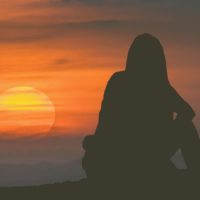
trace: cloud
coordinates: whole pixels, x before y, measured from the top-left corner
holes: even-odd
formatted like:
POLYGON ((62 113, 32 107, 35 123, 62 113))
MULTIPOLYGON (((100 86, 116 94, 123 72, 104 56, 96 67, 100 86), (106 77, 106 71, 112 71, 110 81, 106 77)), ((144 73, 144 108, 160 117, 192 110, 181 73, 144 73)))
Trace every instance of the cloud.
POLYGON ((135 0, 87 0, 40 0, 27 3, 23 0, 22 10, 26 11, 24 15, 13 18, 9 21, 0 21, 0 30, 1 28, 0 39, 0 43, 24 43, 45 40, 62 36, 67 37, 75 35, 80 35, 85 33, 92 34, 88 31, 92 31, 97 35, 100 33, 110 31, 117 35, 127 32, 132 32, 136 30, 148 32, 148 31, 157 30, 161 33, 165 31, 166 34, 177 35, 196 38, 199 33, 199 28, 195 25, 198 24, 199 12, 192 12, 196 9, 195 5, 200 1, 193 0, 189 2, 185 0, 181 2, 179 0, 161 1, 156 0, 152 1, 142 0, 143 1, 135 0), (187 9, 180 8, 180 3, 187 5, 187 9), (88 9, 92 4, 93 8, 88 9), (70 5, 76 5, 71 7, 70 5), (49 11, 48 8, 52 8, 49 11))
POLYGON ((53 62, 47 66, 40 69, 42 71, 46 70, 47 71, 52 71, 50 70, 54 71, 58 71, 56 72, 61 71, 63 71, 71 69, 71 68, 73 68, 68 65, 71 64, 72 60, 64 58, 60 58, 55 60, 53 62))
POLYGON ((67 4, 78 4, 90 6, 109 6, 107 5, 116 6, 135 6, 139 7, 148 6, 152 7, 156 6, 163 7, 167 6, 178 7, 191 7, 195 8, 198 5, 200 5, 200 2, 197 0, 193 0, 189 1, 185 0, 168 0, 170 1, 162 0, 151 0, 153 1, 145 0, 57 0, 53 1, 49 1, 52 3, 52 2, 56 3, 57 1, 57 5, 63 5, 63 3, 67 4))
MULTIPOLYGON (((176 44, 176 46, 180 46, 197 47, 198 45, 200 30, 199 26, 196 25, 198 20, 188 16, 182 16, 181 18, 169 19, 169 16, 165 16, 166 20, 161 16, 159 21, 155 15, 153 18, 148 20, 146 19, 124 20, 113 19, 97 20, 89 20, 73 22, 67 21, 60 22, 60 21, 51 22, 50 23, 48 19, 47 22, 36 23, 32 22, 19 22, 14 20, 8 21, 0 22, 0 43, 16 43, 20 44, 25 43, 42 42, 49 41, 55 39, 57 40, 57 43, 61 43, 62 39, 67 45, 67 42, 76 47, 78 47, 79 44, 82 45, 81 41, 85 40, 84 45, 87 45, 86 42, 88 38, 103 38, 107 39, 109 38, 113 40, 116 38, 124 37, 128 37, 132 38, 140 33, 147 32, 154 34, 162 39, 165 38, 166 43, 171 44, 176 44), (73 40, 74 44, 71 44, 73 40)), ((69 62, 65 60, 59 60, 52 64, 59 65, 61 69, 65 64, 69 64, 69 62)))
POLYGON ((97 20, 95 21, 73 22, 50 23, 36 24, 32 24, 28 22, 18 22, 14 21, 0 22, 0 29, 2 30, 0 34, 0 42, 3 43, 15 43, 30 42, 38 40, 46 39, 66 34, 66 36, 70 34, 71 35, 73 35, 74 31, 81 31, 81 28, 83 31, 88 30, 106 30, 111 29, 120 25, 121 22, 117 20, 97 20))
POLYGON ((59 58, 61 59, 57 59, 54 64, 57 65, 61 65, 66 64, 70 62, 69 60, 64 58, 59 58))

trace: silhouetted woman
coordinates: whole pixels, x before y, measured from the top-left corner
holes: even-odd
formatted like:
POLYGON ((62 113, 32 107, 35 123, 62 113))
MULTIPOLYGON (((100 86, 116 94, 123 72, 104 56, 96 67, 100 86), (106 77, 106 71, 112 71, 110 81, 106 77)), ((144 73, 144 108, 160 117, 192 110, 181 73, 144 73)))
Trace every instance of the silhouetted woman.
POLYGON ((166 182, 171 183, 175 181, 174 177, 178 177, 176 168, 170 161, 171 156, 180 148, 183 154, 189 171, 197 172, 200 165, 198 160, 199 152, 199 141, 197 133, 192 121, 195 114, 190 106, 175 90, 170 84, 168 79, 165 58, 163 49, 158 39, 149 34, 142 34, 135 39, 129 50, 125 71, 117 72, 110 78, 105 91, 101 109, 99 116, 99 120, 95 135, 86 137, 83 145, 86 151, 83 161, 83 167, 86 171, 88 178, 97 182, 112 180, 115 183, 120 180, 128 183, 141 185, 148 187, 153 180, 157 183, 166 182))

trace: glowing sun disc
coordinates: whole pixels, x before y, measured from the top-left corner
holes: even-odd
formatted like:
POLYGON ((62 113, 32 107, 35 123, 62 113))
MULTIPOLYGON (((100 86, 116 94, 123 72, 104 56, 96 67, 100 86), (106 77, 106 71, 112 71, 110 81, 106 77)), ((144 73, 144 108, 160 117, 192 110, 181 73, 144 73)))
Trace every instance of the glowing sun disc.
POLYGON ((39 134, 48 132, 52 127, 54 123, 55 119, 55 108, 52 102, 46 94, 32 87, 17 86, 19 87, 14 87, 7 90, 4 93, 0 94, 0 133, 5 132, 11 134, 30 135, 34 134, 39 133, 39 134))

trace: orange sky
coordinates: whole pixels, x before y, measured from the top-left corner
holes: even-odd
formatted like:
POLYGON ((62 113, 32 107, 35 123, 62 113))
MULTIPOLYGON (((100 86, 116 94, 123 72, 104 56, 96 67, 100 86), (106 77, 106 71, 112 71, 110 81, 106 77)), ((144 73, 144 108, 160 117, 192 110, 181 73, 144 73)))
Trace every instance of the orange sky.
MULTIPOLYGON (((53 0, 13 0, 12 3, 5 0, 1 0, 0 13, 1 11, 0 22, 0 73, 0 94, 10 88, 18 86, 27 86, 35 88, 46 94, 51 100, 55 107, 56 113, 56 118, 55 123, 52 129, 52 133, 79 134, 93 133, 96 125, 102 97, 105 86, 107 81, 113 72, 124 69, 125 62, 128 49, 135 36, 140 33, 147 32, 151 33, 158 37, 164 45, 166 54, 170 79, 177 89, 182 95, 194 108, 199 116, 200 108, 200 97, 199 88, 200 84, 199 51, 199 37, 200 29, 194 24, 198 24, 199 15, 195 7, 186 5, 182 9, 170 4, 164 7, 161 5, 151 5, 143 3, 129 4, 112 4, 112 1, 105 1, 101 4, 90 3, 90 0, 83 3, 71 1, 53 0)), ((196 121, 197 125, 200 119, 197 115, 196 121)), ((0 131, 3 132, 5 128, 1 127, 0 131)))

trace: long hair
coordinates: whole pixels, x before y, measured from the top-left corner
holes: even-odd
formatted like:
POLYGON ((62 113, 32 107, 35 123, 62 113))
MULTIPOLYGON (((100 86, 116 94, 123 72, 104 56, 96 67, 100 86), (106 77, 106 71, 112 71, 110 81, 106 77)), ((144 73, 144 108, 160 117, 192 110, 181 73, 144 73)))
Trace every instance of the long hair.
POLYGON ((145 33, 136 37, 129 50, 128 55, 126 66, 126 71, 129 75, 134 77, 134 79, 138 79, 141 81, 148 81, 152 83, 160 85, 161 84, 169 84, 169 82, 167 72, 166 61, 163 48, 159 40, 153 36, 149 34, 145 33))

